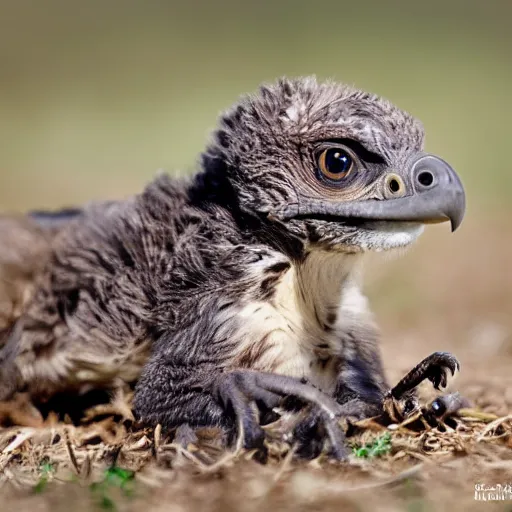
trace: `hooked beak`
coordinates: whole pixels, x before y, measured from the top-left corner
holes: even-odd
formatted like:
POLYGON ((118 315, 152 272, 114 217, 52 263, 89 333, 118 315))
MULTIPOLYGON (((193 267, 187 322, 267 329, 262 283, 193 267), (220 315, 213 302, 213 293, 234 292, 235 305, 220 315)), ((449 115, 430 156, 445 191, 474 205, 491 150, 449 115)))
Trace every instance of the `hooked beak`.
POLYGON ((374 199, 344 202, 327 202, 308 198, 274 216, 284 220, 299 216, 304 217, 311 215, 331 216, 340 218, 373 221, 395 221, 431 223, 450 221, 453 232, 461 225, 465 211, 465 194, 463 186, 456 172, 442 159, 430 154, 421 153, 412 160, 406 171, 406 180, 411 190, 406 196, 379 200, 374 199))

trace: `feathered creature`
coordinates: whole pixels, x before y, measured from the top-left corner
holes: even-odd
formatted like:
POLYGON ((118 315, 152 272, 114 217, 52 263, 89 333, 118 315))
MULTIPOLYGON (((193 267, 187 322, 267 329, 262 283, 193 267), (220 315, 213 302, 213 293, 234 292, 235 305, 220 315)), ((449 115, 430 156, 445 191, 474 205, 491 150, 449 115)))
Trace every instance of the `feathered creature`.
MULTIPOLYGON (((230 440, 239 432, 248 447, 262 445, 261 421, 287 396, 310 406, 306 421, 295 429, 304 436, 321 427, 334 455, 343 457, 343 436, 336 418, 346 416, 365 417, 381 413, 390 391, 383 373, 375 326, 361 287, 364 253, 408 246, 418 238, 425 223, 449 221, 456 230, 464 214, 464 190, 454 170, 440 158, 423 152, 423 128, 417 120, 379 97, 344 85, 307 78, 281 81, 243 99, 220 119, 220 124, 203 156, 200 171, 188 180, 174 180, 161 175, 139 195, 123 201, 90 204, 82 209, 55 213, 35 212, 22 219, 5 218, 0 224, 0 300, 0 399, 8 399, 21 390, 42 401, 58 393, 116 388, 122 382, 136 383, 134 409, 140 421, 170 429, 183 425, 220 427, 230 440)), ((412 383, 429 377, 436 386, 446 383, 446 372, 458 366, 454 357, 443 353, 434 355, 415 370, 412 383)))

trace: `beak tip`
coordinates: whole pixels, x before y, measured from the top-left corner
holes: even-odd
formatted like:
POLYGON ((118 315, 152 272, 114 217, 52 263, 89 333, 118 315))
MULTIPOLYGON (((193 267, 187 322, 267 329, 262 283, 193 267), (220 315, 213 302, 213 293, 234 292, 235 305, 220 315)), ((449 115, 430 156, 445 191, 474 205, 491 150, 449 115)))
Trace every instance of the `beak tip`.
POLYGON ((463 215, 455 215, 457 216, 452 216, 450 217, 451 231, 452 233, 456 231, 459 227, 461 224, 463 219, 463 215))
POLYGON ((465 214, 466 206, 464 196, 459 203, 457 208, 452 213, 450 216, 451 227, 451 231, 454 232, 459 228, 463 221, 465 214))

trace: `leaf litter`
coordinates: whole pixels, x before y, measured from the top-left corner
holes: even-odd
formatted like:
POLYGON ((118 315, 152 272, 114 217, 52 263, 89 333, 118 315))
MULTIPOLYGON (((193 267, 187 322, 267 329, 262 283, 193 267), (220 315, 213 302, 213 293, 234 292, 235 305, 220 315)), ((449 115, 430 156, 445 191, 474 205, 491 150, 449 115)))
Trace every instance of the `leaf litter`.
MULTIPOLYGON (((185 447, 163 432, 160 426, 154 429, 137 426, 130 412, 131 393, 125 393, 122 400, 117 396, 112 403, 87 409, 79 425, 57 420, 51 413, 39 426, 12 425, 0 429, 0 493, 14 503, 37 499, 49 501, 60 495, 57 503, 61 505, 78 492, 84 510, 106 509, 111 510, 157 510, 166 503, 172 503, 176 510, 199 510, 215 501, 220 509, 249 509, 266 504, 285 510, 305 500, 316 510, 332 510, 341 504, 359 510, 380 510, 378 495, 386 495, 389 503, 403 503, 402 491, 414 480, 416 492, 428 504, 432 498, 429 488, 443 475, 461 471, 474 476, 475 484, 481 474, 512 474, 512 415, 501 416, 477 409, 462 409, 451 426, 411 430, 407 422, 387 427, 371 420, 355 422, 354 435, 347 438, 353 452, 346 463, 332 462, 325 452, 312 461, 299 461, 294 456, 294 447, 284 440, 282 420, 266 426, 268 455, 265 463, 258 462, 257 452, 238 448, 231 452, 224 448, 215 429, 202 429, 194 441, 185 447), (222 496, 205 492, 213 484, 224 491, 222 496), (171 496, 169 489, 177 491, 171 496)), ((460 498, 474 499, 470 491, 460 498)))

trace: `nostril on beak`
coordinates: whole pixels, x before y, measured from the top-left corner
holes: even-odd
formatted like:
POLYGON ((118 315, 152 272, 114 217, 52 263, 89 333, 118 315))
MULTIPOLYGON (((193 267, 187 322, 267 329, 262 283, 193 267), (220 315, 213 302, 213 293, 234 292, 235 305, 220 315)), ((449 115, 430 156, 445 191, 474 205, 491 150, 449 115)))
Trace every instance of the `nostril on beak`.
POLYGON ((417 177, 417 181, 421 186, 426 188, 432 186, 434 182, 434 177, 432 173, 433 172, 427 171, 425 170, 420 172, 417 177))
POLYGON ((399 192, 400 188, 400 186, 399 182, 395 179, 391 179, 388 184, 389 188, 392 193, 396 193, 399 192))
POLYGON ((402 180, 396 173, 391 173, 386 176, 385 185, 387 189, 386 194, 388 198, 390 196, 395 198, 403 196, 405 193, 405 188, 404 184, 402 180))

